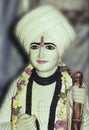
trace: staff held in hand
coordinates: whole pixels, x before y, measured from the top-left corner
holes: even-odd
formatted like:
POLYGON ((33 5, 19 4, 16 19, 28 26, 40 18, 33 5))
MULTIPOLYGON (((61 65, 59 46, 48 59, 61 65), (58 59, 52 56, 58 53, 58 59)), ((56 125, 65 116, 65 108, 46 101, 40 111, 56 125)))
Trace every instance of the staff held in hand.
POLYGON ((74 85, 73 91, 73 95, 74 99, 73 104, 73 108, 72 123, 71 130, 80 130, 81 126, 83 113, 83 108, 82 110, 83 107, 85 94, 85 90, 86 89, 82 88, 83 78, 83 74, 80 72, 76 72, 75 74, 74 72, 73 79, 73 87, 74 85), (80 95, 81 97, 83 99, 80 99, 80 95), (80 90, 81 88, 81 92, 80 90))

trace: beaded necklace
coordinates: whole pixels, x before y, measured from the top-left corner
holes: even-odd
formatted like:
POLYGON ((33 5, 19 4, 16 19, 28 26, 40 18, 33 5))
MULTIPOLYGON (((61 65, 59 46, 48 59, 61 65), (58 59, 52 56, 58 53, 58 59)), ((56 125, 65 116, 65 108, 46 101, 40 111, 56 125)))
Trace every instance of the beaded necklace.
MULTIPOLYGON (((53 100, 50 107, 50 114, 48 126, 48 130, 53 130, 55 128, 57 130, 62 130, 60 129, 67 130, 67 126, 68 112, 67 113, 68 105, 68 99, 67 101, 68 92, 70 91, 72 84, 72 79, 69 74, 67 70, 67 67, 63 65, 62 66, 58 65, 60 66, 60 70, 61 82, 59 83, 58 82, 60 81, 58 78, 55 89, 55 91, 54 95, 53 100), (56 118, 52 118, 55 117, 55 110, 56 108, 57 102, 59 102, 57 114, 56 120, 57 119, 55 123, 54 124, 54 120, 56 118), (59 84, 60 85, 61 85, 61 91, 58 87, 59 84), (56 98, 56 102, 54 102, 55 96, 56 98), (58 96, 59 92, 60 94, 58 98, 58 96), (55 109, 53 107, 54 105, 55 109), (57 86, 57 82, 58 84, 57 86), (54 110, 54 114, 53 112, 54 110)), ((31 80, 31 78, 30 78, 32 73, 33 68, 32 65, 29 65, 22 74, 17 83, 17 89, 18 87, 16 95, 12 97, 12 119, 11 124, 12 130, 16 130, 18 119, 18 115, 20 114, 20 110, 22 107, 22 101, 24 93, 24 89, 26 85, 27 86, 29 82, 29 80, 31 80)), ((36 121, 37 127, 38 130, 39 128, 38 121, 36 121)), ((31 110, 30 108, 30 112, 25 111, 27 112, 25 113, 27 113, 31 114, 31 110)), ((30 97, 31 95, 31 90, 30 92, 30 97)), ((26 110, 28 110, 27 108, 26 110)), ((30 102, 31 104, 31 101, 30 102)))
MULTIPOLYGON (((44 87, 49 84, 54 83, 52 82, 56 81, 56 84, 54 93, 50 108, 49 119, 48 126, 48 130, 54 130, 54 126, 55 114, 57 104, 59 97, 58 95, 60 94, 61 84, 61 76, 60 69, 58 66, 58 68, 54 74, 53 75, 46 78, 42 78, 37 75, 34 71, 33 69, 33 72, 27 86, 27 95, 26 93, 27 97, 26 108, 26 113, 30 115, 31 115, 32 98, 32 82, 33 80, 39 84, 43 85, 44 87)), ((40 126, 38 121, 36 119, 37 130, 40 130, 40 126)))

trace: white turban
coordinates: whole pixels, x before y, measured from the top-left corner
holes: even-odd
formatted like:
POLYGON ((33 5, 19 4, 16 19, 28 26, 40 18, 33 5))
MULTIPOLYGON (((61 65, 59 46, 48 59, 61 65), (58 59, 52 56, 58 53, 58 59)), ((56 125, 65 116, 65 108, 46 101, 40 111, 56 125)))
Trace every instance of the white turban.
POLYGON ((64 16, 57 10, 52 6, 48 5, 44 5, 46 6, 41 6, 37 8, 36 8, 25 15, 19 22, 16 27, 16 28, 15 32, 17 37, 22 44, 25 48, 28 53, 29 53, 29 48, 31 43, 34 42, 40 42, 40 37, 43 36, 44 36, 44 41, 47 42, 51 42, 55 44, 58 47, 60 55, 61 56, 66 48, 68 47, 70 43, 72 43, 75 37, 75 33, 74 31, 64 16))

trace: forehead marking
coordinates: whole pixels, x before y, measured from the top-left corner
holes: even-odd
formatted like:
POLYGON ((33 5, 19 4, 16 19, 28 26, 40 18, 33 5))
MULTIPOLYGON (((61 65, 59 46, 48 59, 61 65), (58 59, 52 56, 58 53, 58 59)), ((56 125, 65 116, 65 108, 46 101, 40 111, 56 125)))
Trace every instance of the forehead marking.
POLYGON ((40 47, 44 47, 45 43, 44 45, 44 38, 45 37, 41 36, 40 47))

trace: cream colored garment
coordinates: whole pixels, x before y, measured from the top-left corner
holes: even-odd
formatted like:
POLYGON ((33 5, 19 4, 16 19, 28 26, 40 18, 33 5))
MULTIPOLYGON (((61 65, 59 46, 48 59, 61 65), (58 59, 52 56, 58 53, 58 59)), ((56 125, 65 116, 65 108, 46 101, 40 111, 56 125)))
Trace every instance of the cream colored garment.
POLYGON ((38 85, 38 84, 34 82, 33 84, 32 97, 32 114, 35 114, 38 120, 40 125, 40 129, 43 130, 47 130, 47 126, 49 117, 49 111, 53 96, 55 88, 55 83, 54 83, 50 85, 44 86, 38 85))
MULTIPOLYGON (((8 93, 7 94, 4 102, 1 108, 0 109, 0 130, 11 130, 10 126, 11 114, 11 99, 14 94, 15 96, 16 90, 16 81, 10 88, 8 93)), ((83 129, 81 130, 89 130, 89 106, 87 101, 85 116, 84 117, 83 129)), ((20 115, 21 114, 25 113, 25 106, 26 100, 25 102, 26 97, 26 93, 25 91, 24 96, 22 102, 23 100, 23 106, 21 110, 21 111, 20 115)), ((44 121, 43 120, 44 119, 42 115, 41 114, 39 120, 40 118, 42 122, 46 122, 44 121), (42 116, 42 119, 41 118, 42 116)), ((49 100, 50 98, 50 97, 52 93, 50 93, 49 100)), ((43 130, 44 130, 44 128, 40 129, 43 130)), ((46 109, 49 109, 49 105, 48 108, 46 109)), ((26 87, 25 90, 26 92, 26 87)), ((70 115, 71 117, 71 112, 70 115)), ((70 97, 71 99, 71 96, 70 97)))

